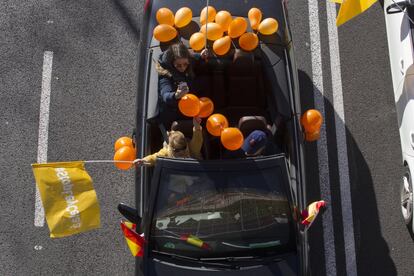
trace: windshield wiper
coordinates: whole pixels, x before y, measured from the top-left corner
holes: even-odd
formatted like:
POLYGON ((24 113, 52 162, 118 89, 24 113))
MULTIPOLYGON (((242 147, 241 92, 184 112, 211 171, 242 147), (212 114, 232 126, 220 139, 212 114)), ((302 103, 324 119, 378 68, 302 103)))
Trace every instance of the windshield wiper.
POLYGON ((172 253, 159 251, 155 250, 152 250, 152 253, 154 253, 165 256, 175 259, 183 261, 188 261, 192 263, 196 263, 200 265, 201 266, 207 267, 222 268, 227 269, 231 269, 235 270, 240 268, 238 266, 232 264, 228 264, 213 262, 208 261, 208 259, 206 260, 203 258, 195 258, 176 254, 172 253))
POLYGON ((257 264, 261 264, 261 265, 273 262, 279 262, 284 260, 285 259, 278 257, 280 256, 271 256, 267 257, 259 256, 242 256, 240 257, 227 257, 207 258, 201 258, 200 260, 209 262, 210 261, 225 261, 231 263, 239 263, 239 262, 244 264, 248 263, 251 264, 252 262, 257 264))

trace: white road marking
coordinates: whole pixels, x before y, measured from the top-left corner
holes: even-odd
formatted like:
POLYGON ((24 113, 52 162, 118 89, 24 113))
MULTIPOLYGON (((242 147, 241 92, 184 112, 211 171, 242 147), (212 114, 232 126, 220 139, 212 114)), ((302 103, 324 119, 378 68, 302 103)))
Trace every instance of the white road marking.
MULTIPOLYGON (((38 145, 38 150, 37 163, 47 163, 48 138, 49 114, 50 100, 53 56, 53 52, 45 50, 43 60, 42 85, 41 90, 40 109, 39 122, 38 145)), ((45 216, 44 209, 40 198, 40 194, 38 189, 36 185, 35 210, 35 214, 34 225, 37 227, 44 227, 45 216)))
MULTIPOLYGON (((331 207, 327 208, 322 218, 324 243, 324 251, 326 275, 333 276, 337 275, 334 240, 333 221, 330 186, 328 150, 326 131, 326 123, 324 120, 320 133, 320 138, 317 142, 319 174, 319 179, 321 194, 321 198, 327 202, 331 207)), ((308 0, 309 13, 310 39, 312 66, 312 77, 314 85, 314 94, 315 108, 319 110, 326 119, 324 103, 324 96, 323 79, 321 53, 318 5, 318 0, 308 0)))
POLYGON ((326 1, 327 9, 327 17, 329 40, 331 74, 332 76, 333 102, 335 113, 336 139, 337 143, 339 180, 340 187, 342 216, 345 248, 346 270, 346 275, 352 276, 357 275, 354 234, 353 221, 353 215, 351 197, 348 160, 347 149, 347 144, 345 124, 344 110, 340 62, 338 36, 338 33, 336 25, 336 5, 328 0, 326 1))

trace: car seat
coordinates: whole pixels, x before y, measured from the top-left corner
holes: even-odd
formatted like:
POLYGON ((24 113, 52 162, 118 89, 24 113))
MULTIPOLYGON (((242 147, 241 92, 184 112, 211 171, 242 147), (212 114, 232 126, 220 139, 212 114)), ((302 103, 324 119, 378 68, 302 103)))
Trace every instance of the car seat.
POLYGON ((240 119, 238 125, 239 130, 241 131, 244 137, 246 137, 252 132, 255 130, 259 130, 263 131, 269 135, 272 135, 272 130, 270 125, 268 125, 266 119, 262 116, 245 116, 241 118, 240 119))
POLYGON ((225 111, 224 112, 228 117, 229 121, 237 123, 238 118, 248 115, 253 115, 264 116, 266 113, 266 98, 263 80, 262 70, 260 61, 256 61, 253 52, 247 52, 237 49, 234 55, 233 62, 228 67, 227 73, 228 77, 228 103, 225 111))
POLYGON ((271 152, 284 152, 287 150, 286 145, 277 137, 284 134, 277 130, 276 124, 269 125, 266 120, 263 116, 245 116, 240 118, 239 122, 238 127, 242 133, 245 138, 252 132, 256 130, 260 130, 266 133, 269 140, 273 142, 271 147, 270 145, 271 152))

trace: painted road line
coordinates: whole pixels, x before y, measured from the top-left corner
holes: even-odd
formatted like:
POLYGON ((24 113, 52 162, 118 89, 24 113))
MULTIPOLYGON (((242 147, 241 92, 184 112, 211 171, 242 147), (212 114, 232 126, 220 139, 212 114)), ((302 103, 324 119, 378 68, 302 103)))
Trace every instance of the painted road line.
MULTIPOLYGON (((43 60, 42 85, 41 89, 40 110, 39 122, 38 145, 38 150, 37 163, 47 163, 48 138, 49 114, 51 87, 52 66, 53 60, 53 52, 45 50, 43 60)), ((35 210, 35 214, 34 225, 37 227, 43 227, 45 219, 44 209, 40 197, 39 191, 36 185, 35 210)))
POLYGON ((353 215, 351 197, 349 171, 347 149, 347 145, 344 110, 342 85, 340 63, 338 36, 336 24, 336 10, 335 3, 330 2, 331 0, 326 0, 327 10, 327 19, 329 39, 330 59, 331 72, 332 76, 333 103, 335 114, 336 137, 338 157, 338 165, 342 213, 346 264, 346 275, 352 276, 357 275, 354 234, 353 221, 353 215))
MULTIPOLYGON (((310 39, 312 66, 312 77, 314 85, 314 94, 315 108, 319 110, 324 117, 325 117, 323 78, 321 53, 319 21, 318 0, 309 0, 308 3, 309 13, 310 39)), ((321 198, 331 204, 330 182, 329 169, 328 150, 325 120, 321 128, 320 134, 320 138, 317 142, 319 175, 319 179, 321 194, 321 198)), ((337 274, 336 268, 335 245, 334 241, 333 222, 332 207, 326 209, 326 211, 322 217, 323 230, 325 263, 326 275, 333 276, 337 274)))

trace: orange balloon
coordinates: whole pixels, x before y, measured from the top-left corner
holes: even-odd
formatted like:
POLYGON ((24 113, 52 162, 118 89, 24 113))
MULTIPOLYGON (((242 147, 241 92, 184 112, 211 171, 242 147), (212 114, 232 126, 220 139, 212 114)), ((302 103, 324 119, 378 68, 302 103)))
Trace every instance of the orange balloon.
POLYGON ((253 7, 255 8, 251 8, 248 13, 248 17, 250 25, 253 30, 257 30, 257 29, 259 26, 260 22, 262 18, 262 13, 260 9, 253 7))
POLYGON ((174 15, 172 11, 169 9, 164 7, 159 9, 158 10, 156 14, 156 19, 159 24, 166 24, 172 26, 174 26, 174 15))
POLYGON ((133 142, 131 138, 129 137, 121 137, 115 142, 114 149, 116 151, 122 147, 124 146, 128 146, 132 148, 134 148, 133 142))
POLYGON ((222 131, 220 140, 224 147, 229 150, 238 150, 243 145, 244 139, 244 138, 240 130, 237 128, 229 127, 231 128, 226 128, 222 131))
POLYGON ((305 132, 312 133, 318 131, 318 133, 323 122, 323 118, 321 114, 318 110, 314 109, 309 109, 311 110, 307 110, 302 116, 301 119, 301 123, 305 130, 305 132))
POLYGON ((232 21, 232 17, 230 13, 231 12, 225 11, 224 10, 218 12, 215 17, 215 22, 221 26, 223 31, 223 32, 227 32, 229 26, 232 21))
POLYGON ((206 38, 205 34, 200 32, 195 32, 197 33, 192 34, 189 41, 190 46, 193 50, 198 51, 204 48, 206 40, 206 38))
POLYGON ((213 22, 215 18, 216 14, 216 9, 212 6, 208 6, 208 18, 206 23, 207 13, 207 7, 204 7, 201 12, 200 17, 200 23, 203 25, 207 23, 208 22, 213 22))
POLYGON ((276 19, 272 18, 265 18, 259 25, 258 30, 261 34, 266 35, 270 35, 275 33, 278 29, 278 23, 276 19))
POLYGON ((236 38, 242 35, 247 29, 247 21, 242 17, 236 17, 230 24, 228 30, 228 35, 232 38, 236 38))
MULTIPOLYGON (((222 37, 223 35, 223 30, 222 30, 220 25, 216 23, 207 23, 207 38, 210 40, 214 41, 222 37)), ((203 25, 200 30, 202 33, 206 33, 206 25, 203 25)))
POLYGON ((198 115, 200 111, 200 101, 198 97, 192 94, 187 94, 181 98, 178 104, 179 109, 183 115, 190 117, 194 117, 198 115))
POLYGON ((205 118, 209 116, 213 113, 214 109, 214 104, 210 98, 206 97, 202 97, 198 100, 200 100, 200 111, 197 117, 205 118))
POLYGON ((247 32, 249 33, 244 33, 239 39, 239 44, 242 49, 246 51, 251 51, 255 49, 258 46, 259 40, 257 35, 253 33, 247 32))
POLYGON ((215 113, 217 114, 212 114, 207 120, 206 126, 209 133, 214 136, 220 136, 223 129, 227 128, 228 126, 228 121, 225 116, 224 116, 221 114, 215 113))
MULTIPOLYGON (((114 161, 132 161, 135 159, 136 155, 136 151, 131 147, 127 146, 123 146, 115 152, 114 158, 114 161)), ((133 163, 118 163, 116 162, 114 163, 117 168, 123 170, 127 170, 132 167, 133 163)))
POLYGON ((229 36, 225 36, 225 37, 220 38, 213 42, 213 51, 218 55, 222 55, 226 54, 229 50, 231 46, 231 40, 229 36))
POLYGON ((311 132, 305 132, 305 140, 310 142, 318 140, 320 137, 320 132, 318 129, 317 131, 311 132))
POLYGON ((153 32, 154 38, 161 42, 167 42, 173 39, 177 36, 177 30, 173 27, 169 25, 165 24, 160 24, 155 27, 153 32))
POLYGON ((192 19, 192 11, 191 9, 187 7, 183 7, 178 10, 175 15, 175 21, 174 19, 175 25, 176 27, 180 28, 184 27, 190 23, 192 19))

